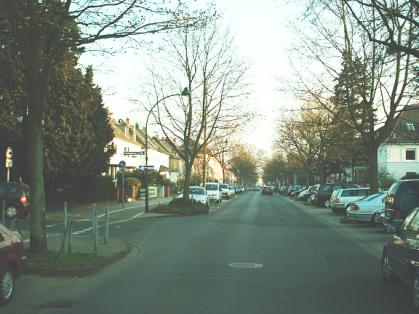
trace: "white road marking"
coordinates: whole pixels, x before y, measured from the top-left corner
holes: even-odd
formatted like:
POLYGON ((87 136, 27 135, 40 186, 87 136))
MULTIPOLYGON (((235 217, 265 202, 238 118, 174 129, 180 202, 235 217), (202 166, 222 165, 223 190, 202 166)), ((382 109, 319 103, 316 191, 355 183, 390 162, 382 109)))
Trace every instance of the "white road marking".
POLYGON ((143 212, 141 212, 137 214, 132 217, 133 219, 137 218, 145 213, 143 212))

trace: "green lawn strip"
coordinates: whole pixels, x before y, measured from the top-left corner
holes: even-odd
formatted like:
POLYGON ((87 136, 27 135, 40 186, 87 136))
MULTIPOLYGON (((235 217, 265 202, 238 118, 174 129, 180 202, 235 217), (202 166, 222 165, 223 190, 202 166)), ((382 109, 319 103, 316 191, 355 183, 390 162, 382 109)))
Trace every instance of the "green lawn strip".
POLYGON ((106 257, 92 253, 83 253, 77 252, 70 254, 66 254, 60 257, 58 252, 49 251, 45 253, 40 255, 28 255, 27 267, 30 268, 53 269, 72 269, 85 268, 92 267, 104 261, 106 257))

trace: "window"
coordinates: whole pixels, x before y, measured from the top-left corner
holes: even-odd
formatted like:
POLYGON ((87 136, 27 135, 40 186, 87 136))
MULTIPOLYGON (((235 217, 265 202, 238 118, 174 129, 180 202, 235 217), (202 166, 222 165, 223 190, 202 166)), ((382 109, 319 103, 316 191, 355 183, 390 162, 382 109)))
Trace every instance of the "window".
POLYGON ((352 192, 354 191, 351 190, 345 190, 347 191, 342 191, 341 197, 342 195, 342 197, 347 196, 352 196, 352 192))
POLYGON ((406 127, 407 131, 411 131, 415 132, 415 125, 412 123, 406 123, 406 127))
POLYGON ((414 149, 406 149, 405 157, 407 161, 411 160, 414 161, 416 160, 416 150, 414 149))
POLYGON ((369 190, 363 189, 365 190, 360 190, 358 191, 358 195, 356 196, 367 196, 369 194, 369 190))

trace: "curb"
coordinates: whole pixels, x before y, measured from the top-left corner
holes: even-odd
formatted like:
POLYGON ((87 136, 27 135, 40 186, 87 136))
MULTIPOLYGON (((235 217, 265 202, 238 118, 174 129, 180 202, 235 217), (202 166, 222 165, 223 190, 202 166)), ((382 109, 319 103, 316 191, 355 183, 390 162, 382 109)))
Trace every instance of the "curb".
POLYGON ((60 268, 62 269, 54 268, 43 268, 35 267, 27 268, 25 272, 27 274, 32 274, 41 276, 62 277, 84 277, 93 275, 104 268, 114 263, 128 255, 132 250, 130 245, 125 242, 123 242, 125 245, 125 249, 113 255, 106 258, 101 262, 93 266, 84 268, 60 268))

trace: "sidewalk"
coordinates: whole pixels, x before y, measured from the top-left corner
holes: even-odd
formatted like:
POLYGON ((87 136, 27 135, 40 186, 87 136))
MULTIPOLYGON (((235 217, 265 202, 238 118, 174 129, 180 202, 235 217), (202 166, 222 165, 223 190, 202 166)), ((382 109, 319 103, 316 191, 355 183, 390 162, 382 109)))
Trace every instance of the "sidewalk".
MULTIPOLYGON (((125 202, 123 209, 122 207, 122 203, 116 201, 96 203, 96 207, 99 214, 103 214, 108 207, 110 213, 126 210, 138 208, 139 209, 145 209, 145 202, 142 198, 142 200, 130 202, 125 202)), ((71 218, 76 219, 84 219, 91 218, 92 215, 93 203, 91 204, 75 205, 74 208, 69 202, 68 207, 68 214, 71 218)), ((64 220, 64 203, 61 208, 46 212, 46 220, 64 220)), ((171 197, 164 197, 162 198, 154 198, 149 200, 149 205, 151 209, 156 206, 169 203, 173 198, 171 197)))

